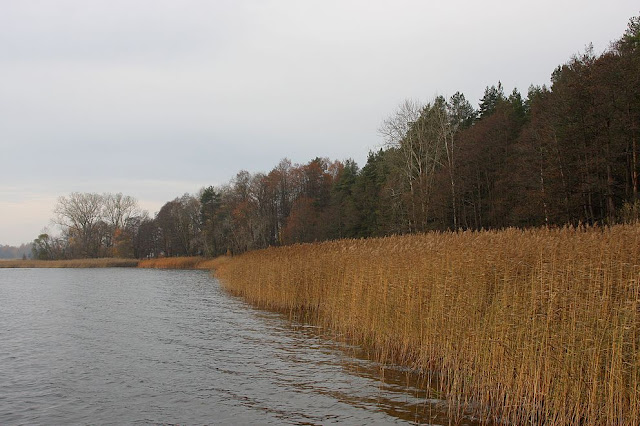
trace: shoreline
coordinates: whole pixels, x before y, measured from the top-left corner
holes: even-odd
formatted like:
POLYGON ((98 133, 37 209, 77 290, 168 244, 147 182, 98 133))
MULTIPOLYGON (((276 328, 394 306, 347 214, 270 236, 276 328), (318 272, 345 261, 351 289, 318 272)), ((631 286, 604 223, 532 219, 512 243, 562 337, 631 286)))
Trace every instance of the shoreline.
POLYGON ((211 270, 213 259, 200 257, 177 257, 173 258, 166 258, 144 259, 143 260, 123 258, 99 258, 77 259, 48 260, 16 259, 0 260, 0 269, 39 268, 97 268, 120 267, 146 268, 165 269, 188 269, 211 270))
POLYGON ((0 269, 15 268, 96 268, 119 267, 137 267, 139 263, 137 259, 107 258, 96 258, 94 259, 79 259, 57 260, 35 260, 31 259, 5 260, 0 260, 0 269))
POLYGON ((640 225, 623 225, 604 228, 571 228, 432 233, 358 240, 342 240, 273 248, 245 253, 215 264, 215 275, 229 292, 258 307, 296 316, 333 332, 364 348, 377 360, 416 369, 424 375, 436 392, 447 400, 452 413, 472 415, 482 421, 515 424, 635 425, 640 417, 640 225))
MULTIPOLYGON (((568 228, 435 233, 355 240, 343 240, 278 247, 210 259, 196 257, 164 258, 129 262, 132 267, 166 269, 199 269, 212 271, 225 290, 259 308, 275 311, 320 327, 364 349, 377 361, 405 366, 422 373, 431 387, 448 402, 451 414, 469 414, 486 422, 599 425, 604 424, 634 425, 640 414, 640 225, 622 225, 604 228, 568 228)), ((84 267, 82 262, 39 262, 42 267, 84 267)), ((109 266, 107 260, 94 259, 95 265, 109 266)), ((30 261, 14 261, 24 266, 30 261)))

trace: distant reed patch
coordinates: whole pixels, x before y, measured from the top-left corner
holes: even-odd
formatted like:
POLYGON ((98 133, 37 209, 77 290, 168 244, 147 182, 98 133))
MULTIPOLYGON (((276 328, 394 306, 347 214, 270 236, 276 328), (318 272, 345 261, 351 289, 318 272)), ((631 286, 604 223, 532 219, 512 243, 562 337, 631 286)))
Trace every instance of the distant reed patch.
POLYGON ((138 260, 134 259, 106 258, 98 258, 96 259, 81 259, 59 260, 0 260, 0 268, 95 268, 118 267, 138 267, 138 260))
POLYGON ((164 258, 157 258, 141 260, 138 265, 138 267, 143 268, 168 269, 199 269, 208 270, 212 269, 212 259, 200 257, 168 257, 164 258))

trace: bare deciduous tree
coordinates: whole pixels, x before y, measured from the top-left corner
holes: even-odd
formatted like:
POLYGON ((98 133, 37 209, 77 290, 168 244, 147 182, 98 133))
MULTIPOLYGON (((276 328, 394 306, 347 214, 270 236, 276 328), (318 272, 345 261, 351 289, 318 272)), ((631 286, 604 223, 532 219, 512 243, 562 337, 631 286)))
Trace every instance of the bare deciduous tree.
POLYGON ((123 195, 122 193, 115 194, 103 194, 103 214, 105 221, 115 229, 119 229, 123 228, 128 219, 141 213, 136 199, 130 196, 123 195))
POLYGON ((62 227, 63 231, 67 232, 77 245, 81 256, 88 257, 95 257, 99 254, 100 239, 98 233, 98 227, 102 217, 103 201, 104 197, 96 193, 83 193, 73 192, 68 197, 62 196, 58 198, 57 204, 54 210, 55 215, 54 222, 62 227))
POLYGON ((409 193, 409 232, 426 230, 429 220, 430 200, 434 185, 434 181, 438 168, 444 165, 445 157, 452 153, 452 149, 448 117, 445 103, 439 97, 434 103, 425 105, 413 100, 407 100, 401 104, 393 115, 384 121, 379 131, 384 138, 386 146, 399 152, 403 162, 402 167, 409 193))

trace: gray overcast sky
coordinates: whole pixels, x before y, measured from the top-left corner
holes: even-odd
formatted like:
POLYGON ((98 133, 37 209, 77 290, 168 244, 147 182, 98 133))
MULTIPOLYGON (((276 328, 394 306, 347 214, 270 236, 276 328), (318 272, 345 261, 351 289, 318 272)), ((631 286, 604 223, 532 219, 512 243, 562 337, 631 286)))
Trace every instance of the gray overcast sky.
POLYGON ((547 84, 552 70, 593 42, 597 54, 623 33, 630 17, 640 13, 637 0, 442 1, 262 0, 209 1, 187 0, 94 0, 0 0, 0 244, 15 245, 33 240, 49 220, 57 197, 72 192, 121 192, 135 197, 153 215, 165 202, 206 185, 227 183, 240 169, 268 172, 283 157, 302 164, 317 156, 343 160, 352 157, 362 167, 368 152, 382 144, 376 129, 404 98, 428 100, 439 94, 449 96, 459 90, 476 106, 486 86, 502 81, 508 93, 515 87, 525 94, 530 84, 547 84))

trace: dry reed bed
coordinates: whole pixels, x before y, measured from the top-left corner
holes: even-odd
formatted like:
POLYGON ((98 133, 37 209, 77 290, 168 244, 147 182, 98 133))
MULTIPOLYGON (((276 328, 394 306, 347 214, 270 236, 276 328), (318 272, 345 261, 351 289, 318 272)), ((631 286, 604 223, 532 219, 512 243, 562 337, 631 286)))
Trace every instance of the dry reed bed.
POLYGON ((405 364, 420 369, 447 400, 453 415, 471 411, 484 421, 504 421, 517 424, 639 425, 640 412, 640 226, 617 226, 610 228, 516 230, 444 233, 362 240, 347 240, 269 249, 214 261, 216 273, 226 288, 260 306, 305 316, 309 319, 367 347, 382 360, 405 364))
POLYGON ((168 257, 166 258, 158 258, 141 260, 138 265, 138 267, 143 268, 168 269, 199 269, 208 270, 212 269, 212 260, 210 259, 199 257, 168 257))
POLYGON ((134 267, 164 269, 197 269, 210 270, 213 268, 211 259, 199 257, 173 257, 171 258, 160 258, 143 260, 111 258, 89 259, 53 260, 0 260, 0 268, 90 268, 113 267, 134 267))
POLYGON ((106 258, 99 258, 97 259, 81 259, 59 260, 8 260, 0 261, 0 268, 94 268, 117 267, 134 267, 138 266, 138 260, 134 259, 106 258))

